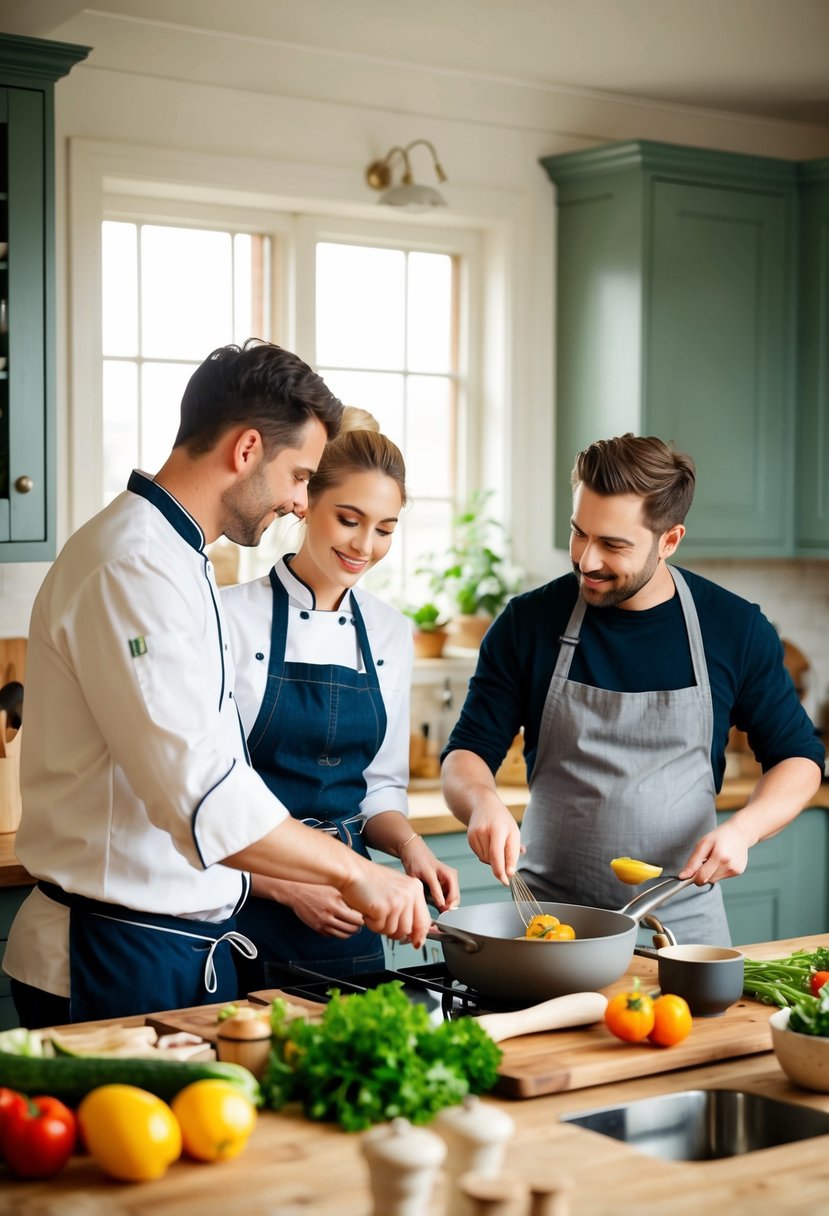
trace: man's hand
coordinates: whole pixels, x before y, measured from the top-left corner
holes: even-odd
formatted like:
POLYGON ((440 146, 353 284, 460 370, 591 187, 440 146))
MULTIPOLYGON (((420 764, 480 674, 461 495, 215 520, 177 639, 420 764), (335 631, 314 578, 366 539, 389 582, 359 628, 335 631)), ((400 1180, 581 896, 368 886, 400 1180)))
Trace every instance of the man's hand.
POLYGON ((346 939, 362 928, 365 922, 362 915, 348 906, 335 887, 311 884, 290 884, 290 889, 280 901, 288 905, 307 926, 323 936, 346 939))
POLYGON ((480 802, 473 811, 468 823, 467 838, 471 849, 482 862, 489 864, 496 879, 505 885, 509 884, 510 878, 515 872, 521 851, 519 828, 513 816, 496 795, 493 794, 480 802))
POLYGON ((694 877, 695 885, 701 886, 743 873, 747 865, 749 844, 754 842, 748 841, 733 820, 729 820, 699 840, 687 862, 678 875, 680 879, 694 877))
POLYGON ((350 876, 340 890, 343 900, 353 909, 361 913, 368 928, 396 940, 408 940, 417 950, 423 945, 431 920, 420 882, 416 879, 352 854, 353 864, 350 876))

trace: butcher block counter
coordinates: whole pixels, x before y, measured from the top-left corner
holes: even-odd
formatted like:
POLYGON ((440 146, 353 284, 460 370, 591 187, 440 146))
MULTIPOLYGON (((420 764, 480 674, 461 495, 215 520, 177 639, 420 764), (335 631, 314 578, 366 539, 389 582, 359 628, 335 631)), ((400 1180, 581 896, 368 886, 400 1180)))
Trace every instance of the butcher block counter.
MULTIPOLYGON (((694 1088, 735 1088, 829 1112, 829 1096, 808 1092, 791 1084, 776 1064, 769 1038, 757 1038, 773 1010, 767 1006, 742 1000, 720 1019, 696 1020, 690 1040, 708 1038, 712 1057, 692 1067, 681 1067, 683 1043, 669 1050, 614 1041, 603 1025, 531 1037, 534 1051, 543 1055, 544 1044, 555 1053, 559 1035, 570 1037, 573 1059, 597 1049, 614 1058, 635 1060, 637 1076, 517 1101, 490 1096, 482 1100, 510 1113, 517 1129, 508 1149, 505 1172, 527 1181, 565 1177, 571 1181, 570 1208, 571 1216, 614 1216, 628 1212, 643 1216, 698 1216, 700 1211, 726 1210, 730 1216, 761 1212, 808 1214, 829 1213, 829 1135, 731 1158, 695 1163, 665 1161, 643 1155, 622 1143, 560 1121, 561 1116, 626 1101, 694 1088), (715 1042, 731 1041, 731 1052, 741 1051, 739 1039, 725 1027, 729 1016, 748 1026, 746 1054, 717 1059, 715 1042), (651 1068, 671 1069, 653 1075, 651 1068)), ((297 1113, 262 1112, 248 1148, 239 1159, 211 1166, 179 1161, 162 1180, 135 1186, 108 1181, 90 1160, 77 1156, 59 1177, 47 1182, 1 1183, 4 1209, 20 1216, 59 1212, 61 1216, 103 1216, 114 1211, 157 1216, 195 1216, 241 1206, 247 1216, 371 1216, 367 1169, 360 1151, 361 1135, 309 1122, 297 1113)), ((826 938, 806 938, 746 946, 746 955, 755 958, 782 957, 798 947, 813 948, 826 938)), ((630 971, 653 983, 654 963, 636 957, 630 971)), ((525 1050, 530 1038, 504 1042, 505 1057, 525 1050)), ((441 1179, 428 1215, 439 1216, 444 1211, 441 1179)), ((511 1216, 525 1216, 526 1208, 517 1203, 511 1216)), ((629 982, 630 975, 606 991, 611 992, 629 982)))

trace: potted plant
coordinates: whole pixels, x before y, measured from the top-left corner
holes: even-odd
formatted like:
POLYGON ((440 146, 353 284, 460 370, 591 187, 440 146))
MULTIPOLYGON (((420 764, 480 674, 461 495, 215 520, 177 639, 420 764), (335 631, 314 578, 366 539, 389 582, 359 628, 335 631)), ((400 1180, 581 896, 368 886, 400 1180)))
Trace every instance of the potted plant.
POLYGON ((446 596, 454 605, 455 613, 452 619, 452 641, 460 647, 477 648, 490 623, 520 586, 520 573, 509 564, 507 557, 497 551, 495 537, 500 531, 504 549, 506 544, 501 523, 486 514, 486 505, 493 491, 476 491, 471 497, 467 506, 454 518, 454 541, 441 562, 431 554, 419 568, 418 573, 428 573, 433 594, 446 596))
POLYGON ((448 637, 445 620, 441 618, 441 611, 433 602, 429 601, 417 607, 408 607, 403 609, 404 614, 412 620, 414 628, 414 650, 418 657, 432 658, 441 656, 448 637))

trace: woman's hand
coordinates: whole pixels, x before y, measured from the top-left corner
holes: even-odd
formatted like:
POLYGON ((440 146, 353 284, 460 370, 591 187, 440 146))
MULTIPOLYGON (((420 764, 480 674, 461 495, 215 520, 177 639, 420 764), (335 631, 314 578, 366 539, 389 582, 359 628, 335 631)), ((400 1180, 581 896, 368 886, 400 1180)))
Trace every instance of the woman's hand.
POLYGON ((460 896, 457 870, 436 858, 426 841, 417 834, 400 849, 400 859, 407 875, 419 879, 425 886, 432 902, 440 913, 455 907, 460 903, 460 896))
POLYGON ((294 883, 281 880, 267 879, 257 875, 254 879, 253 890, 256 895, 274 900, 288 907, 310 928, 323 936, 346 939, 362 928, 365 922, 361 913, 349 907, 337 889, 331 886, 307 883, 294 883))

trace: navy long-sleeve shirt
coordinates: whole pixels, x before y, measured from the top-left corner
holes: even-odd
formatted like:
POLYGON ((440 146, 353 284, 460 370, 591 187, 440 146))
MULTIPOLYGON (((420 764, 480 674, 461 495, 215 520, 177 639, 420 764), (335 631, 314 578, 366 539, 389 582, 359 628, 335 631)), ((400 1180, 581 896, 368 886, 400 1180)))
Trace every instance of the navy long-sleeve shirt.
MULTIPOLYGON (((721 788, 725 765, 725 750, 731 725, 747 733, 750 745, 764 772, 786 758, 810 758, 823 770, 824 750, 812 723, 801 704, 783 662, 783 646, 775 630, 757 606, 691 572, 683 570, 698 613, 712 694, 714 718, 711 759, 716 790, 721 788)), ((459 749, 475 752, 495 773, 519 728, 524 727, 524 746, 528 775, 535 761, 542 711, 564 633, 579 591, 576 576, 571 573, 511 600, 487 632, 463 709, 442 756, 459 749)), ((646 611, 634 611, 617 607, 587 608, 568 679, 587 685, 622 692, 680 689, 694 684, 689 642, 678 595, 646 611)))

